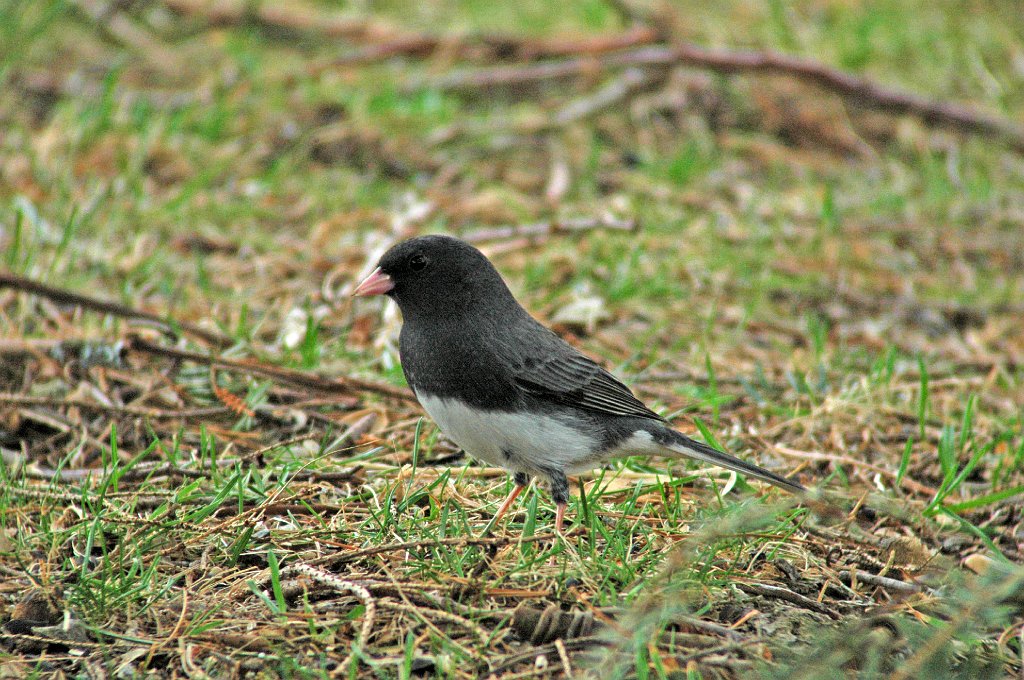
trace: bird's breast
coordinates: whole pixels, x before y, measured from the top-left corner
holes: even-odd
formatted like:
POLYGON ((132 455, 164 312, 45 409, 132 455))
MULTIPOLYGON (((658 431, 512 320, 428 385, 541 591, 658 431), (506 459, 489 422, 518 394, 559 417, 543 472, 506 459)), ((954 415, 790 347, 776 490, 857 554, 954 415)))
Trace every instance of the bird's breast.
POLYGON ((563 472, 575 468, 583 461, 591 460, 598 452, 599 442, 594 436, 575 427, 556 414, 480 409, 457 399, 438 396, 418 391, 417 396, 424 409, 446 435, 469 454, 492 465, 536 475, 543 475, 552 470, 563 472))
POLYGON ((400 336, 400 352, 403 369, 410 385, 415 391, 445 398, 457 398, 480 409, 512 411, 521 404, 522 396, 510 375, 508 366, 488 343, 474 334, 477 328, 463 326, 462 333, 453 331, 448 324, 423 325, 406 322, 400 336))

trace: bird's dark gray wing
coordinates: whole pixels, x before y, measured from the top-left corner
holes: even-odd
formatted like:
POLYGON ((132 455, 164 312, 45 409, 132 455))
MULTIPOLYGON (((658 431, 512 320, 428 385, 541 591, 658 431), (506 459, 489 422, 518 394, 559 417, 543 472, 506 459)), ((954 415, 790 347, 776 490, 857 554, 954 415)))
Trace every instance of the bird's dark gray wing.
POLYGON ((515 371, 514 380, 526 393, 562 404, 612 415, 640 417, 664 421, 662 417, 649 409, 633 395, 630 389, 593 361, 566 345, 560 351, 544 353, 541 358, 525 357, 515 371))

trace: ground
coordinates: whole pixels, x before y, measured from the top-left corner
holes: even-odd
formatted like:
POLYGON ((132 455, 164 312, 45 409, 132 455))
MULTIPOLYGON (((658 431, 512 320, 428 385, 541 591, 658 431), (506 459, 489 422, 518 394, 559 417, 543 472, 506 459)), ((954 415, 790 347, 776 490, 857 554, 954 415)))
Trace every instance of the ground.
POLYGON ((661 678, 1007 677, 1021 674, 1024 607, 1024 132, 1024 21, 1015 2, 728 2, 700 6, 579 0, 562 3, 253 3, 195 0, 0 2, 0 677, 616 677, 661 678), (405 388, 395 347, 400 316, 386 301, 347 295, 388 245, 413 234, 459 234, 484 248, 528 310, 613 371, 678 428, 811 487, 806 499, 692 463, 631 458, 575 478, 566 536, 553 535, 554 509, 546 489, 531 487, 505 521, 484 532, 511 483, 503 471, 476 464, 438 433, 405 388), (787 68, 733 69, 679 56, 654 65, 651 51, 681 44, 720 51, 728 65, 745 53, 783 53, 922 103, 908 108, 787 68))

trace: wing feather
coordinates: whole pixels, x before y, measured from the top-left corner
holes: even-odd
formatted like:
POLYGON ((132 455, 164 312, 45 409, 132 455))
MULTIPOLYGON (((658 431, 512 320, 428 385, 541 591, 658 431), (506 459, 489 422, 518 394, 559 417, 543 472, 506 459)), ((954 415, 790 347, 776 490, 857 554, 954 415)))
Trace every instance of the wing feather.
POLYGON ((589 358, 567 347, 568 351, 539 360, 526 359, 514 376, 515 382, 530 394, 563 404, 612 415, 641 417, 663 421, 663 418, 649 409, 635 397, 629 388, 589 358))

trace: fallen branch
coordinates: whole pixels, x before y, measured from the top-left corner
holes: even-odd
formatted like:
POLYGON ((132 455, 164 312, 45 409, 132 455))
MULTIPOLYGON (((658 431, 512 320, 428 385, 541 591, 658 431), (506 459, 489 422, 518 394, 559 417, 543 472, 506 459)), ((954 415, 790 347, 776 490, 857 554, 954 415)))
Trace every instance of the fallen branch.
POLYGON ((138 336, 132 336, 127 343, 127 350, 213 366, 231 371, 266 377, 313 391, 332 393, 374 392, 384 396, 410 402, 416 402, 415 396, 409 391, 382 383, 350 377, 328 377, 274 366, 251 360, 237 360, 166 347, 152 343, 138 336))
POLYGON ((847 571, 842 571, 838 574, 840 581, 847 585, 852 586, 853 583, 858 582, 903 593, 911 594, 926 591, 934 593, 931 589, 927 589, 921 585, 887 577, 877 575, 854 569, 847 571))
POLYGON ((428 57, 443 50, 448 56, 453 54, 466 59, 530 60, 585 55, 596 55, 654 43, 658 40, 657 31, 639 26, 620 34, 583 37, 567 36, 548 39, 533 39, 516 36, 488 35, 450 36, 436 36, 424 34, 397 34, 381 42, 362 46, 347 52, 338 57, 312 65, 306 71, 314 75, 328 69, 372 63, 397 56, 428 57))
POLYGON ((768 584, 737 582, 736 587, 746 593, 785 601, 808 610, 826 615, 833 619, 841 618, 839 614, 822 603, 785 588, 768 584))
POLYGON ((287 3, 256 2, 221 0, 163 0, 163 4, 171 11, 183 17, 202 20, 210 27, 228 27, 242 25, 253 25, 293 35, 314 34, 323 38, 353 38, 379 34, 385 30, 380 24, 360 17, 323 13, 311 5, 293 0, 287 3))
POLYGON ((621 75, 587 96, 574 100, 555 113, 550 123, 554 127, 561 127, 590 117, 627 99, 639 91, 651 87, 664 81, 664 74, 638 68, 627 68, 621 75))
POLYGON ((595 36, 558 36, 546 39, 500 34, 443 35, 408 32, 380 20, 340 13, 325 12, 310 4, 294 1, 284 4, 247 2, 243 0, 164 0, 164 6, 184 18, 203 21, 208 27, 232 27, 248 25, 289 37, 339 40, 368 43, 332 59, 310 67, 310 72, 318 72, 326 68, 375 62, 395 56, 428 57, 439 50, 465 58, 533 59, 585 54, 599 54, 656 42, 660 35, 654 28, 637 25, 621 33, 595 36))
POLYGON ((226 406, 203 407, 187 409, 163 409, 152 407, 104 404, 75 398, 65 399, 51 397, 17 394, 0 392, 0 404, 6 404, 24 406, 46 406, 54 408, 77 408, 88 411, 119 415, 135 416, 156 419, 203 418, 224 414, 230 412, 226 406))
POLYGON ((690 66, 722 73, 768 73, 797 77, 840 95, 854 104, 893 113, 918 116, 924 123, 1003 139, 1018 151, 1024 151, 1024 128, 1018 123, 956 104, 888 88, 867 79, 812 60, 772 51, 738 51, 707 48, 690 43, 663 44, 664 34, 655 27, 638 25, 621 34, 590 37, 559 37, 538 40, 516 36, 489 35, 445 36, 405 32, 378 20, 322 11, 305 2, 275 3, 255 3, 238 0, 163 0, 166 7, 180 16, 203 20, 210 26, 254 25, 290 36, 342 39, 370 43, 338 58, 310 67, 313 72, 332 67, 372 62, 400 55, 427 57, 438 51, 464 58, 483 55, 492 59, 529 61, 571 56, 567 61, 456 72, 444 78, 418 82, 411 86, 437 89, 482 88, 598 73, 609 69, 649 66, 690 66))
POLYGON ((145 60, 150 67, 164 74, 181 73, 184 67, 180 53, 158 39, 154 35, 125 12, 118 11, 118 2, 97 2, 93 0, 72 0, 70 6, 73 12, 94 26, 102 37, 113 44, 132 50, 137 57, 145 60))
POLYGON ((41 296, 50 299, 59 304, 72 305, 124 318, 145 320, 154 323, 164 332, 176 335, 179 329, 208 343, 219 346, 226 346, 232 344, 233 340, 227 336, 215 331, 208 330, 188 322, 169 320, 159 315, 132 308, 115 302, 102 300, 78 293, 53 287, 31 279, 6 272, 0 272, 0 288, 10 288, 41 296))
POLYGON ((765 73, 795 77, 836 93, 856 105, 880 110, 888 113, 914 115, 929 125, 944 126, 958 131, 976 133, 1003 139, 1017 150, 1024 151, 1024 127, 1006 119, 986 114, 962 105, 936 100, 886 87, 867 79, 812 60, 770 51, 735 51, 705 48, 687 42, 674 45, 654 45, 593 57, 578 57, 558 62, 517 66, 505 66, 462 71, 431 81, 412 83, 410 88, 425 87, 440 89, 485 88, 558 78, 594 76, 602 71, 628 67, 685 66, 701 68, 724 74, 765 73))
MULTIPOLYGON (((377 610, 376 600, 368 590, 360 584, 342 579, 334 574, 328 573, 308 564, 300 563, 286 567, 285 572, 297 573, 334 589, 352 594, 363 603, 362 623, 357 637, 350 646, 354 650, 359 650, 360 657, 364 659, 368 653, 367 646, 372 632, 377 610)), ((346 670, 350 668, 352 659, 357 651, 352 651, 337 665, 339 669, 346 670)), ((265 599, 271 597, 270 593, 264 595, 265 599)))

